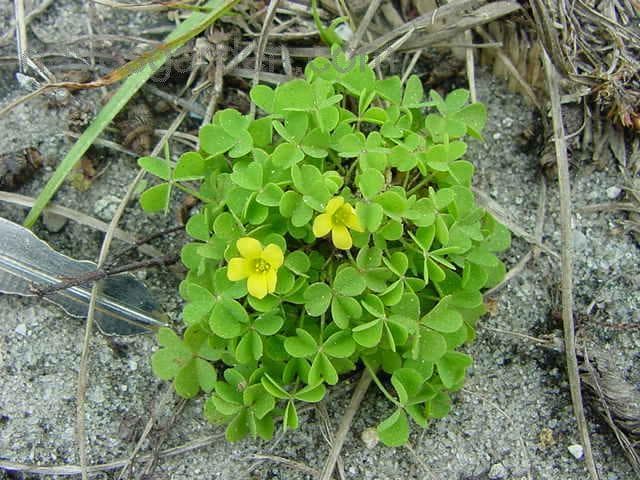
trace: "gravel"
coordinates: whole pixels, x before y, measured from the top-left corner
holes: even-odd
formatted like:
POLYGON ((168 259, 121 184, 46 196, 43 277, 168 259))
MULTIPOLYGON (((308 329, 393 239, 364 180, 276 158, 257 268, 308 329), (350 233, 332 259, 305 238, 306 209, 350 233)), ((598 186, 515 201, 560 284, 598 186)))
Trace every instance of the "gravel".
MULTIPOLYGON (((390 449, 376 443, 369 429, 392 410, 388 402, 372 386, 354 422, 341 454, 347 479, 586 479, 587 474, 577 448, 580 439, 575 428, 563 357, 552 350, 544 350, 519 335, 560 337, 562 325, 555 312, 559 309, 559 260, 537 252, 521 273, 493 296, 494 308, 481 322, 477 341, 466 350, 476 359, 464 390, 456 395, 452 414, 419 432, 415 427, 408 448, 390 449)), ((229 445, 220 437, 221 429, 202 420, 202 399, 190 400, 180 414, 164 383, 152 377, 148 358, 157 346, 152 336, 111 339, 95 334, 91 342, 90 380, 86 409, 87 447, 91 465, 128 457, 151 414, 157 412, 158 424, 141 447, 145 453, 165 434, 164 449, 215 436, 208 446, 161 458, 154 478, 191 479, 312 478, 299 469, 270 461, 255 461, 251 455, 263 454, 290 459, 320 471, 329 449, 320 429, 320 419, 312 412, 302 414, 300 429, 268 442, 249 440, 229 445)), ((78 465, 77 446, 74 436, 76 381, 84 329, 82 320, 69 318, 56 306, 34 299, 1 295, 0 306, 0 461, 34 465, 78 465)), ((611 364, 629 383, 640 384, 637 353, 640 342, 640 330, 610 328, 618 323, 640 323, 638 246, 622 230, 623 216, 618 213, 583 213, 579 208, 612 200, 613 187, 624 182, 613 159, 599 170, 584 162, 572 171, 575 247, 575 301, 581 341, 611 364)), ((481 70, 477 77, 479 99, 488 104, 490 120, 483 143, 474 142, 468 156, 477 167, 476 186, 503 207, 510 219, 530 233, 534 230, 542 180, 536 151, 524 151, 518 138, 534 121, 534 112, 521 97, 507 92, 505 85, 481 70)), ((37 99, 0 119, 0 131, 7 133, 0 144, 0 152, 37 144, 55 166, 71 145, 60 133, 69 107, 46 111, 46 99, 37 99)), ((86 193, 64 184, 54 201, 109 220, 111 198, 121 198, 137 170, 133 159, 101 151, 109 165, 86 193)), ((634 477, 613 435, 588 408, 587 412, 596 462, 605 480, 626 480, 634 477)), ((35 232, 62 252, 80 259, 96 259, 102 235, 72 221, 56 234, 37 224, 35 232)), ((65 0, 33 24, 37 31, 60 34, 62 24, 74 35, 82 34, 84 10, 65 0)), ((181 301, 176 291, 180 278, 170 270, 148 271, 145 281, 174 322, 179 320, 181 301)), ((176 223, 172 216, 144 216, 136 204, 131 204, 121 227, 143 236, 176 223)), ((558 194, 555 181, 547 181, 543 243, 559 252, 558 194)), ((330 425, 335 431, 349 399, 349 391, 337 391, 327 403, 330 425)), ((110 29, 134 33, 142 18, 118 12, 110 29)), ((503 256, 509 266, 516 264, 533 246, 515 237, 512 248, 503 256)), ((52 166, 41 170, 20 192, 35 196, 54 170, 52 166)), ((159 249, 174 252, 184 240, 178 233, 160 238, 159 249)), ((0 92, 5 99, 17 95, 10 70, 2 69, 0 77, 8 81, 0 92)), ((0 216, 21 221, 25 210, 0 204, 0 216)), ((81 101, 96 98, 92 91, 75 95, 81 101)), ((102 472, 95 478, 116 478, 117 474, 102 472)), ((0 470, 0 478, 16 478, 0 470)), ((114 251, 124 246, 116 242, 114 251)))

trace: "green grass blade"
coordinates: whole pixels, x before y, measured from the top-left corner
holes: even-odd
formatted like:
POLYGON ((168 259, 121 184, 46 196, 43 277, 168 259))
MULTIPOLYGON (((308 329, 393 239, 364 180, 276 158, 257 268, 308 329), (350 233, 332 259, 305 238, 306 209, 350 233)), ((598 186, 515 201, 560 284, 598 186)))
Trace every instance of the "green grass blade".
POLYGON ((124 82, 98 114, 91 124, 77 140, 60 164, 37 198, 23 224, 30 229, 33 225, 71 170, 96 139, 107 126, 124 107, 138 90, 161 68, 173 51, 205 29, 232 7, 239 0, 211 0, 203 6, 211 10, 206 13, 194 12, 167 37, 166 42, 179 41, 166 51, 153 56, 153 61, 147 63, 129 75, 124 82))

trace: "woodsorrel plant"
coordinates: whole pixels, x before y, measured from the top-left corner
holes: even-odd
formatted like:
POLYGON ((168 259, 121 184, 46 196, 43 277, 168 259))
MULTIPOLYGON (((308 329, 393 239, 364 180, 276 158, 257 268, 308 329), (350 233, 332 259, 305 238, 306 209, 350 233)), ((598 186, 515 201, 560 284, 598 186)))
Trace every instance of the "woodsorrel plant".
POLYGON ((190 192, 202 201, 201 210, 190 218, 185 228, 193 241, 184 246, 181 259, 189 271, 179 290, 186 302, 183 317, 186 329, 181 337, 168 328, 159 332, 160 349, 152 356, 154 374, 173 383, 179 396, 192 397, 203 391, 208 396, 204 413, 209 420, 227 424, 227 439, 238 440, 249 434, 271 439, 275 418, 281 416, 284 429, 298 427, 297 405, 321 400, 342 374, 367 367, 395 410, 377 426, 380 439, 389 446, 402 445, 409 437, 409 418, 424 428, 430 419, 444 417, 451 407, 450 393, 460 389, 472 359, 458 348, 474 338, 476 320, 485 312, 481 290, 502 280, 505 268, 495 254, 509 247, 510 232, 476 204, 470 186, 475 167, 464 159, 467 135, 479 138, 487 115, 481 103, 468 104, 468 91, 456 89, 444 98, 432 90, 426 100, 419 77, 411 76, 403 87, 398 76, 377 80, 363 57, 350 61, 335 48, 333 59, 317 58, 308 65, 304 79, 295 79, 272 88, 260 84, 251 90, 251 98, 261 112, 256 119, 232 109, 221 110, 200 132, 200 151, 183 154, 175 165, 165 159, 143 157, 139 166, 163 180, 142 194, 141 203, 146 211, 166 211, 173 186, 190 192), (389 375, 391 388, 384 387, 383 375, 389 375))

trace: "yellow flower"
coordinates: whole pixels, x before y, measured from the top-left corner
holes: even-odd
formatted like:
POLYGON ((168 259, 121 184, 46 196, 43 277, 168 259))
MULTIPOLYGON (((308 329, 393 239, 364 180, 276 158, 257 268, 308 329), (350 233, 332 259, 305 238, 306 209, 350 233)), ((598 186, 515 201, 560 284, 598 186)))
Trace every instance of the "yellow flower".
POLYGON ((360 232, 364 231, 355 212, 353 207, 345 201, 343 197, 338 196, 333 198, 328 202, 324 212, 315 218, 313 226, 313 232, 316 237, 322 237, 331 232, 334 245, 338 248, 344 250, 350 249, 352 245, 352 238, 348 229, 354 230, 360 232))
POLYGON ((276 244, 270 244, 263 248, 262 244, 256 239, 249 237, 244 237, 237 240, 236 245, 241 257, 232 258, 229 262, 227 273, 228 279, 232 281, 238 281, 247 278, 247 287, 249 294, 259 299, 263 299, 266 295, 275 291, 277 280, 277 270, 283 264, 284 258, 282 250, 276 244))

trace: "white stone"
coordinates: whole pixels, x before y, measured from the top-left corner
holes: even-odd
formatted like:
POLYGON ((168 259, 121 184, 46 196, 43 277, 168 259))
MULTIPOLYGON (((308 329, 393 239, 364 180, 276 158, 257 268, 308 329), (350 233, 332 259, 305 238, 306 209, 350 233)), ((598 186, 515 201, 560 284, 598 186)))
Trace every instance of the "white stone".
POLYGON ((492 465, 488 474, 488 478, 491 480, 501 480, 507 478, 508 474, 507 470, 502 463, 497 463, 492 465))
POLYGON ((22 323, 18 325, 17 325, 14 332, 20 335, 25 336, 27 335, 27 329, 26 324, 22 323))
POLYGON ((608 188, 607 187, 606 193, 608 198, 612 200, 617 198, 621 195, 622 191, 621 187, 616 186, 612 186, 608 188))
POLYGON ((376 428, 370 427, 366 429, 361 433, 361 439, 365 445, 368 449, 372 449, 378 444, 379 440, 378 434, 376 428))
POLYGON ((584 450, 582 445, 578 444, 574 444, 567 447, 571 455, 578 460, 582 459, 584 455, 584 450))
POLYGON ((119 205, 121 200, 117 197, 113 195, 107 195, 101 198, 95 203, 94 208, 94 213, 97 217, 106 222, 110 221, 113 217, 119 205))

